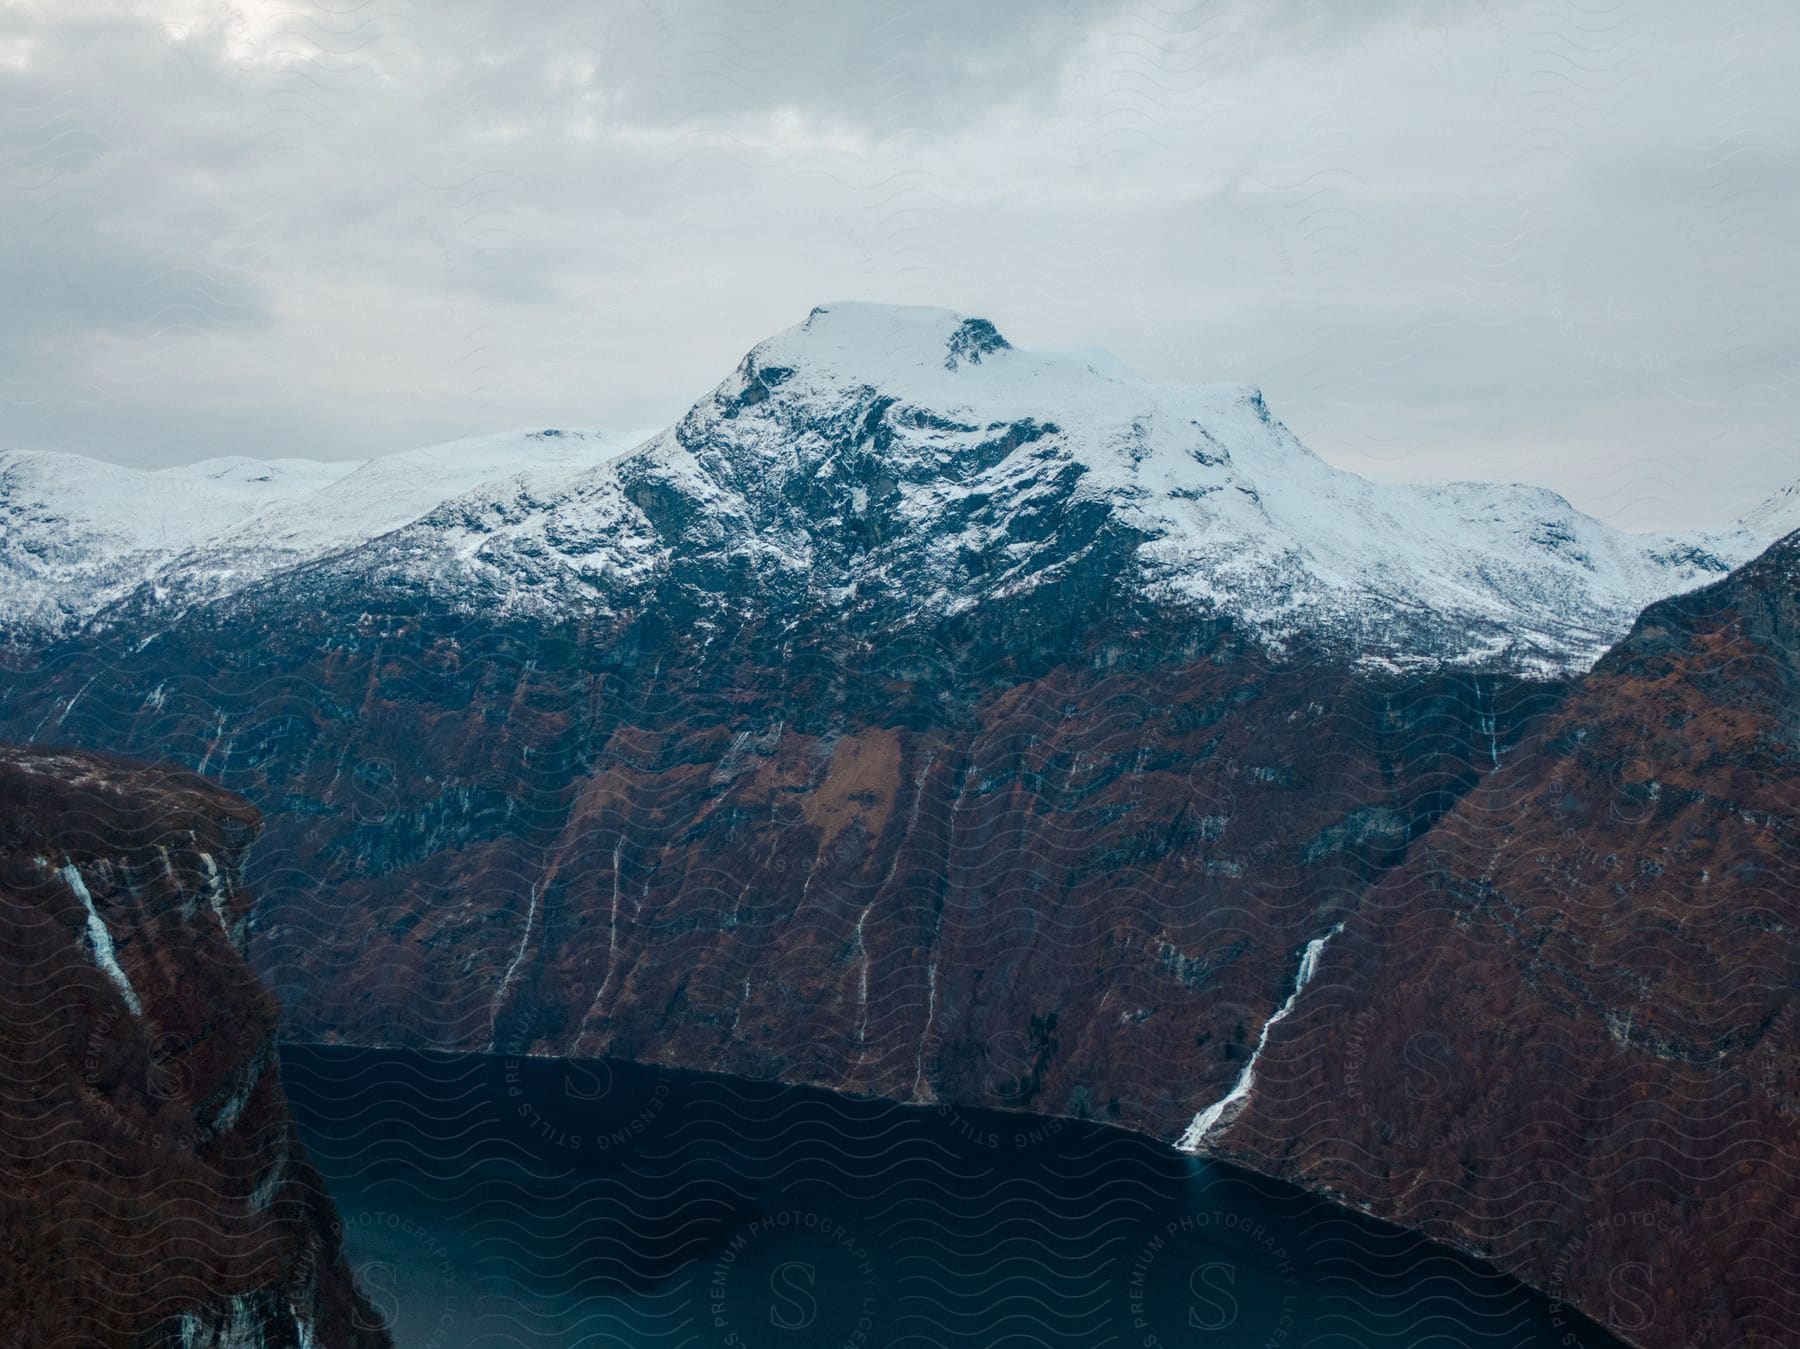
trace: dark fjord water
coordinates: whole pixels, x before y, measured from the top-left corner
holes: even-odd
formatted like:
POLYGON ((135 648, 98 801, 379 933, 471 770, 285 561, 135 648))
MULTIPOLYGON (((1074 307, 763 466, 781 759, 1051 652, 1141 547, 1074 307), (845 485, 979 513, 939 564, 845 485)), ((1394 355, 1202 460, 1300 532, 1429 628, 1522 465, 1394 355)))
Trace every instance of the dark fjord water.
POLYGON ((1524 1349, 1528 1346, 1614 1347, 1615 1342, 1523 1286, 1405 1234, 1273 1182, 1179 1156, 1157 1142, 1100 1126, 988 1112, 898 1106, 815 1091, 619 1064, 290 1046, 282 1058, 297 1125, 342 1212, 351 1262, 404 1349, 468 1346, 775 1346, 781 1349, 966 1346, 1258 1349, 1524 1349))

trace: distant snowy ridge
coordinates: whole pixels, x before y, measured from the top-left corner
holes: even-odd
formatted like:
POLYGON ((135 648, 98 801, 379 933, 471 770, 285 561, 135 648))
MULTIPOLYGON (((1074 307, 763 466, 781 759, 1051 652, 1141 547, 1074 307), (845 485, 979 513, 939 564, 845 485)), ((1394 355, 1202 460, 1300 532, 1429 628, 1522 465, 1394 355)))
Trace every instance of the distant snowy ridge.
POLYGON ((1585 667, 1623 634, 1647 603, 1718 578, 1800 523, 1800 493, 1781 493, 1727 531, 1634 537, 1604 525, 1543 488, 1462 483, 1433 487, 1382 486, 1325 464, 1273 417, 1258 390, 1241 384, 1184 386, 1146 382, 1105 355, 1037 353, 1016 348, 989 322, 942 310, 843 302, 757 345, 728 378, 676 423, 631 450, 629 436, 523 433, 390 456, 356 468, 280 463, 260 483, 236 460, 215 480, 198 467, 136 477, 130 492, 187 496, 198 481, 215 484, 195 522, 174 501, 109 538, 107 522, 128 515, 96 464, 54 489, 42 455, 0 457, 0 573, 11 582, 0 618, 16 632, 69 630, 133 593, 190 602, 226 596, 276 572, 318 562, 305 584, 340 589, 390 575, 427 588, 446 606, 538 615, 619 613, 670 598, 657 587, 677 585, 703 628, 748 599, 798 613, 833 611, 882 631, 1017 600, 1104 576, 1165 611, 1233 620, 1272 648, 1312 639, 1374 664, 1426 662, 1551 672, 1585 667))
POLYGON ((71 454, 0 450, 0 633, 56 636, 144 587, 174 591, 191 600, 228 594, 275 572, 362 544, 417 519, 442 502, 478 485, 523 473, 563 473, 587 469, 630 448, 647 435, 590 430, 537 430, 474 438, 359 462, 231 457, 153 471, 136 470, 71 454))

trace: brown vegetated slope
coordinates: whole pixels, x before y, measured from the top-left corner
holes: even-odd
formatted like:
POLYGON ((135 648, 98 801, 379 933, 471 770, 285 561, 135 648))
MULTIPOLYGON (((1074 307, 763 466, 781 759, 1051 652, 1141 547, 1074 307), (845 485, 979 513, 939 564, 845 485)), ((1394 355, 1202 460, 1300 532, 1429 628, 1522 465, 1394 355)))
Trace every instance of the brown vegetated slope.
POLYGON ((277 1009, 242 959, 250 899, 235 883, 237 865, 260 820, 247 803, 189 774, 151 769, 91 754, 0 749, 0 1343, 34 1348, 110 1345, 376 1346, 388 1341, 341 1259, 332 1204, 290 1133, 275 1055, 277 1009))
POLYGON ((590 768, 564 785, 541 839, 479 838, 393 867, 373 863, 333 885, 334 932, 279 947, 299 1031, 328 1038, 627 1057, 925 1100, 994 1104, 1110 1119, 1172 1138, 1197 1108, 1225 1091, 1293 976, 1294 950, 1354 909, 1363 889, 1478 776, 1544 690, 1487 675, 1378 678, 1323 660, 1273 664, 1230 640, 1173 668, 1111 672, 1068 666, 983 692, 953 717, 920 712, 913 691, 896 686, 890 703, 820 714, 767 670, 711 671, 661 713, 600 689, 585 749, 590 768), (1498 705, 1495 739, 1480 727, 1498 705))
POLYGON ((1259 1066, 1255 1096, 1214 1152, 1362 1202, 1384 1217, 1485 1254, 1644 1346, 1788 1344, 1800 1319, 1800 940, 1800 535, 1715 587, 1655 606, 1541 729, 1416 846, 1408 861, 1369 895, 1259 1066))

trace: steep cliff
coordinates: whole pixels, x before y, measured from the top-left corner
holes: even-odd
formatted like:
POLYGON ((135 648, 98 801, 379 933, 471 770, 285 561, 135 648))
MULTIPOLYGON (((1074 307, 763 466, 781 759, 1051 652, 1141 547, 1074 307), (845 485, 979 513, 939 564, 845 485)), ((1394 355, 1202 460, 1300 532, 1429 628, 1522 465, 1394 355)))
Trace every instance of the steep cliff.
POLYGON ((1645 1346, 1788 1344, 1800 1312, 1793 1257, 1800 1248, 1800 931, 1800 536, 1794 536, 1719 585, 1654 606, 1572 695, 1366 896, 1260 1061, 1248 1106, 1204 1144, 1209 1151, 1355 1199, 1387 1218, 1481 1252, 1645 1346))
POLYGON ((388 1339, 342 1263, 331 1202, 289 1131, 274 1050, 278 1011, 242 958, 251 900, 236 882, 238 862, 260 821, 249 805, 189 775, 149 769, 89 754, 0 749, 0 1199, 0 1342, 21 1346, 380 1346, 388 1339))

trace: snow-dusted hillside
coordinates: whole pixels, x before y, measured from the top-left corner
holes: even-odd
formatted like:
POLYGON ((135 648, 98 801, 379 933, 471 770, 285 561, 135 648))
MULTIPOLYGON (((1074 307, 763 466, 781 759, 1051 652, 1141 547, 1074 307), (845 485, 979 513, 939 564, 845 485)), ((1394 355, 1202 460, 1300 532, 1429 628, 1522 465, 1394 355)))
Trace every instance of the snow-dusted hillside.
POLYGON ((1431 661, 1558 670, 1587 666, 1654 600, 1715 579, 1800 523, 1800 494, 1779 496, 1729 530, 1687 537, 1623 535, 1541 488, 1487 485, 1383 486, 1328 466, 1273 417, 1254 387, 1150 384, 1108 358, 1013 349, 990 323, 944 310, 847 303, 827 306, 753 349, 731 376, 676 424, 623 455, 632 438, 593 433, 522 433, 391 456, 357 467, 236 461, 143 475, 81 461, 65 480, 45 455, 0 460, 0 561, 10 585, 0 618, 17 630, 65 629, 132 591, 189 602, 228 595, 281 569, 324 560, 304 584, 339 589, 392 573, 431 587, 447 605, 534 612, 620 612, 650 601, 654 585, 679 584, 702 618, 753 603, 899 626, 1051 593, 1117 597, 1118 587, 1167 612, 1236 619, 1272 647, 1311 637, 1373 662, 1431 661))
POLYGON ((219 459, 155 472, 136 471, 74 455, 0 451, 0 629, 56 632, 130 591, 169 560, 219 530, 246 519, 284 497, 303 496, 329 485, 356 465, 284 460, 219 459))
POLYGON ((645 437, 608 432, 550 430, 481 437, 389 455, 362 463, 226 458, 145 473, 67 453, 0 452, 0 632, 33 637, 60 634, 144 587, 189 600, 226 594, 281 569, 355 547, 418 518, 443 501, 481 484, 524 472, 566 473, 592 467, 645 437))

